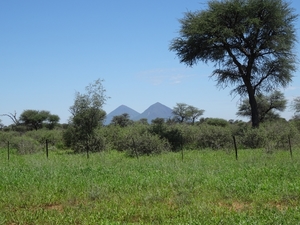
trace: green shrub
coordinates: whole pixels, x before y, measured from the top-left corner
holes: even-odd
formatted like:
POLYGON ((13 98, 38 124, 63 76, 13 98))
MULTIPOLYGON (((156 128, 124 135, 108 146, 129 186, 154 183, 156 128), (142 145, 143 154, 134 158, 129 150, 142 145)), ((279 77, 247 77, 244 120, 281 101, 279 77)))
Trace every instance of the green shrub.
POLYGON ((0 147, 2 147, 2 148, 7 146, 8 142, 12 142, 13 138, 20 136, 21 135, 17 132, 13 131, 6 132, 2 131, 0 131, 0 147))
POLYGON ((292 124, 285 121, 275 121, 271 122, 267 122, 261 125, 261 129, 264 129, 266 134, 266 138, 265 145, 266 150, 269 151, 280 149, 287 150, 289 149, 289 139, 298 139, 298 132, 296 128, 292 124))
POLYGON ((173 125, 169 125, 165 123, 163 119, 161 120, 157 120, 159 119, 155 120, 155 123, 152 123, 148 130, 152 134, 157 135, 162 139, 164 139, 168 141, 171 147, 171 150, 174 151, 180 150, 183 144, 183 137, 180 130, 177 126, 173 125))
POLYGON ((200 126, 201 128, 199 133, 197 137, 197 147, 201 149, 210 148, 215 150, 220 149, 225 149, 232 148, 233 144, 231 132, 229 128, 230 127, 224 127, 204 124, 200 126))
POLYGON ((128 143, 128 148, 127 152, 129 156, 135 156, 136 154, 141 155, 146 155, 159 154, 165 151, 170 151, 171 147, 169 143, 166 139, 161 139, 158 135, 154 135, 148 132, 143 133, 130 138, 133 138, 128 143))
POLYGON ((258 148, 262 148, 265 146, 266 142, 266 134, 265 129, 261 128, 244 127, 246 128, 242 130, 244 131, 237 137, 243 148, 248 148, 253 149, 258 148))
POLYGON ((134 137, 138 135, 142 135, 143 133, 147 132, 147 129, 148 125, 140 123, 135 123, 133 124, 125 127, 121 127, 118 125, 111 125, 103 128, 103 135, 105 136, 107 144, 108 144, 110 148, 116 150, 120 151, 124 151, 128 149, 128 145, 132 142, 132 137, 134 137))
POLYGON ((102 151, 106 149, 105 139, 98 130, 97 132, 96 130, 95 134, 94 134, 90 136, 86 139, 81 139, 74 143, 72 147, 75 153, 80 153, 88 151, 89 152, 98 152, 102 151))
POLYGON ((197 137, 199 136, 200 130, 201 129, 200 126, 193 125, 193 126, 186 124, 182 124, 177 126, 180 130, 182 135, 183 148, 185 149, 189 149, 193 150, 197 149, 197 137))
POLYGON ((106 144, 105 138, 103 133, 102 128, 95 129, 92 133, 83 138, 84 137, 79 138, 79 135, 76 135, 77 130, 72 126, 68 126, 68 128, 62 133, 64 146, 72 149, 75 153, 90 152, 99 152, 105 150, 107 145, 106 144))
POLYGON ((204 123, 207 123, 205 124, 216 126, 225 127, 229 125, 229 122, 227 120, 219 118, 207 118, 204 123))
POLYGON ((45 145, 47 139, 49 145, 53 148, 57 148, 62 149, 64 145, 63 146, 63 141, 62 130, 51 130, 41 129, 39 130, 34 131, 36 130, 26 132, 24 135, 33 139, 37 141, 42 145, 45 145))
POLYGON ((10 145, 12 149, 16 149, 18 154, 31 154, 39 152, 44 150, 44 145, 42 145, 37 141, 29 137, 23 136, 16 136, 11 140, 10 144, 11 143, 10 145))

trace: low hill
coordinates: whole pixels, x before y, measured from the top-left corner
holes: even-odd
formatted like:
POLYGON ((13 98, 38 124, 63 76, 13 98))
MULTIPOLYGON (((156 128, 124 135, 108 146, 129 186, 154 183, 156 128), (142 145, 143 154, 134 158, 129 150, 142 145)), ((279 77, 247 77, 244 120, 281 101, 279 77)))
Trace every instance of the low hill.
POLYGON ((106 118, 104 122, 105 125, 108 125, 110 123, 114 116, 118 116, 123 114, 126 113, 128 114, 130 119, 133 120, 133 118, 134 118, 140 115, 141 114, 136 111, 132 109, 127 106, 123 105, 122 105, 120 106, 108 114, 107 114, 106 118))
POLYGON ((168 119, 173 117, 172 110, 172 109, 158 102, 148 107, 143 113, 139 113, 136 111, 128 107, 129 106, 122 105, 117 108, 108 114, 107 113, 106 119, 104 123, 106 125, 110 124, 111 121, 114 116, 118 116, 123 114, 126 113, 129 115, 130 119, 136 121, 145 118, 148 120, 148 123, 151 123, 152 120, 157 118, 161 118, 168 119))

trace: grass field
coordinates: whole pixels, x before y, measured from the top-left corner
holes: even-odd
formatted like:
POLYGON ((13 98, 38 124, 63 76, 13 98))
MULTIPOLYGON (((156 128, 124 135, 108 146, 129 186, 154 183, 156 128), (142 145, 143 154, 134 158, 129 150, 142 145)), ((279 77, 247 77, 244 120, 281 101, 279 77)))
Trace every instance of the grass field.
POLYGON ((294 151, 293 160, 287 151, 279 151, 272 154, 268 154, 261 150, 244 150, 239 152, 239 160, 236 162, 234 153, 229 154, 223 151, 185 151, 183 162, 180 153, 170 153, 158 156, 134 158, 128 158, 124 154, 112 151, 103 153, 91 154, 89 159, 84 155, 60 154, 56 152, 50 152, 48 160, 43 153, 32 155, 21 155, 12 154, 8 162, 6 152, 3 148, 0 155, 0 224, 146 224, 300 224, 300 153, 294 151))

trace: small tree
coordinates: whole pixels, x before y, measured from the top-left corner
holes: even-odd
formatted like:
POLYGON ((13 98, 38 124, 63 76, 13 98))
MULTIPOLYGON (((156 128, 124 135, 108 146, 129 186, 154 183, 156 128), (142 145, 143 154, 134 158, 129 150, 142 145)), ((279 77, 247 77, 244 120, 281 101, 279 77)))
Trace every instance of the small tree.
POLYGON ((47 119, 47 125, 46 125, 48 129, 52 130, 58 123, 60 119, 58 115, 52 115, 50 114, 47 119))
POLYGON ((294 98, 291 104, 291 108, 294 112, 294 118, 300 118, 300 96, 295 98, 294 98))
POLYGON ((43 127, 43 123, 50 120, 55 118, 56 123, 57 122, 59 121, 59 117, 56 115, 51 115, 49 111, 41 110, 42 111, 34 110, 24 110, 24 111, 20 116, 19 121, 25 124, 29 129, 33 129, 37 130, 43 127))
POLYGON ((188 106, 187 109, 187 114, 189 119, 191 120, 192 124, 194 124, 197 118, 198 118, 203 115, 204 111, 205 110, 201 110, 193 106, 188 106))
MULTIPOLYGON (((286 109, 287 101, 284 97, 283 93, 279 91, 275 91, 269 95, 264 95, 260 94, 256 96, 257 101, 257 105, 259 116, 259 122, 263 122, 267 120, 271 120, 280 118, 280 115, 276 112, 281 112, 285 110, 286 109)), ((237 114, 239 116, 247 117, 251 118, 251 108, 249 103, 247 99, 244 99, 240 105, 237 114)))
POLYGON ((119 125, 121 127, 125 127, 133 123, 132 119, 131 121, 130 118, 130 117, 128 113, 123 113, 122 115, 114 116, 112 119, 111 124, 115 125, 119 125))
POLYGON ((84 94, 76 93, 74 104, 70 107, 70 111, 72 115, 69 122, 69 126, 68 130, 64 136, 66 140, 76 152, 87 151, 100 151, 103 146, 102 144, 98 145, 97 137, 95 130, 101 126, 105 117, 106 113, 102 108, 108 98, 105 94, 106 90, 104 88, 102 84, 103 80, 98 79, 91 84, 86 87, 86 93, 84 94))
POLYGON ((203 115, 204 111, 205 110, 201 110, 193 106, 185 104, 186 103, 177 103, 172 112, 174 114, 175 120, 176 120, 181 123, 186 122, 191 122, 193 125, 195 121, 195 120, 202 115, 203 115))
POLYGON ((0 115, 1 116, 6 116, 10 118, 13 122, 15 126, 18 126, 19 124, 19 119, 17 117, 17 113, 15 112, 13 113, 4 114, 0 115))
POLYGON ((188 115, 187 116, 187 111, 188 105, 184 103, 176 103, 176 105, 173 109, 172 113, 174 114, 175 119, 181 123, 185 121, 188 115))
POLYGON ((293 51, 296 40, 296 32, 294 23, 298 16, 293 13, 293 9, 289 7, 289 4, 282 0, 225 0, 222 1, 210 0, 206 10, 186 13, 184 18, 180 20, 181 25, 180 36, 171 42, 170 50, 175 51, 182 62, 190 66, 196 65, 198 61, 209 62, 213 62, 217 68, 212 73, 220 87, 235 86, 231 93, 235 93, 241 96, 247 96, 251 110, 252 127, 259 127, 259 115, 256 97, 258 93, 267 93, 279 87, 286 87, 292 80, 292 72, 295 71, 296 57, 293 51))

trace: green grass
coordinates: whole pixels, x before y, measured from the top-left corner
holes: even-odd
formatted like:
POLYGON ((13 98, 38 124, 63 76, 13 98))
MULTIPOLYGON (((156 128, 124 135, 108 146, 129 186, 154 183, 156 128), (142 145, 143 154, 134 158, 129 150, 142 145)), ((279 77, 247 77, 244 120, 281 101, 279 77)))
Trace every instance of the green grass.
POLYGON ((154 224, 300 224, 300 181, 299 177, 300 161, 300 154, 295 150, 293 161, 287 151, 279 151, 269 155, 260 150, 245 150, 239 152, 239 161, 235 160, 234 153, 228 153, 221 151, 186 151, 182 162, 180 153, 171 153, 158 156, 134 158, 128 158, 124 154, 112 151, 104 153, 90 155, 88 160, 85 155, 60 154, 51 152, 47 161, 45 154, 23 155, 12 154, 8 162, 6 152, 2 150, 0 154, 0 224, 154 224))

